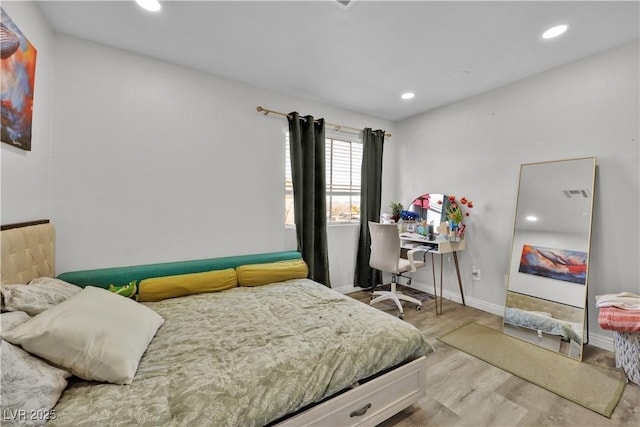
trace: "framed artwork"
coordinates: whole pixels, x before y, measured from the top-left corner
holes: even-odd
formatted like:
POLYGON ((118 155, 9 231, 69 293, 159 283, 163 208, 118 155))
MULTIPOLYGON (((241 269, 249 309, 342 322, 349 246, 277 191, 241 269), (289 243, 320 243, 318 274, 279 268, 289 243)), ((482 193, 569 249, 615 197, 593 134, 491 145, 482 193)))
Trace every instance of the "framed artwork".
POLYGON ((522 254, 520 260, 519 272, 584 285, 586 281, 586 272, 587 252, 539 247, 537 246, 523 245, 522 254))
POLYGON ((0 9, 1 14, 0 27, 0 71, 1 133, 0 137, 1 141, 28 151, 31 151, 31 138, 33 103, 36 57, 36 49, 26 38, 4 10, 0 9))

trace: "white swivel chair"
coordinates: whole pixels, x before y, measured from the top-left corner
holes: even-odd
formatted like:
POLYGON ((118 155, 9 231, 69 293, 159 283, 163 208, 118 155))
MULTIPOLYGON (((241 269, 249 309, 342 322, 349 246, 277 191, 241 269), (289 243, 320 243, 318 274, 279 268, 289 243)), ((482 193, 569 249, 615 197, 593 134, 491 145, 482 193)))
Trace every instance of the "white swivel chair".
POLYGON ((399 317, 403 319, 403 308, 400 300, 411 302, 417 305, 416 309, 421 310, 422 306, 422 302, 412 297, 396 292, 397 279, 403 272, 415 272, 417 268, 421 268, 425 266, 425 261, 417 261, 413 259, 416 252, 422 252, 422 250, 409 250, 407 253, 407 259, 401 258, 401 250, 399 232, 396 224, 381 224, 373 222, 368 222, 371 239, 371 252, 369 265, 373 268, 392 275, 390 291, 374 291, 372 296, 378 296, 370 301, 371 305, 381 301, 388 300, 394 301, 399 310, 399 317))

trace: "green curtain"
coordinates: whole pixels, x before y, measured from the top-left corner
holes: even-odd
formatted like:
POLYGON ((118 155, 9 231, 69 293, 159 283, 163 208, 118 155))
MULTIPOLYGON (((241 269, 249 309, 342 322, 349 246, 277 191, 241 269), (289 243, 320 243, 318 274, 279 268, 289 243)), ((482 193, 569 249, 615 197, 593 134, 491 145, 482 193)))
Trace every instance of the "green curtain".
POLYGON ((363 154, 361 172, 360 228, 359 241, 355 270, 354 285, 364 288, 373 288, 382 281, 380 271, 369 267, 370 250, 371 240, 367 221, 379 222, 381 209, 382 162, 385 131, 381 130, 373 131, 369 128, 365 128, 362 135, 363 147, 363 154))
POLYGON ((294 201, 294 211, 298 249, 309 268, 309 278, 330 288, 327 235, 325 157, 325 124, 324 119, 315 120, 312 116, 300 117, 298 113, 294 112, 288 115, 289 129, 291 169, 294 201))

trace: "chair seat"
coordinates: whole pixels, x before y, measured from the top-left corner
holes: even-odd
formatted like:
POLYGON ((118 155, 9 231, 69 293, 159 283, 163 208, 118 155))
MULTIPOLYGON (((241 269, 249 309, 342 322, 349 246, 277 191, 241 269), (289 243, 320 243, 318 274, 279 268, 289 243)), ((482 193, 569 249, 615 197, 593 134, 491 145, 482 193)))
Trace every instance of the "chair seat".
MULTIPOLYGON (((409 271, 411 270, 411 266, 408 260, 403 258, 400 258, 398 264, 398 269, 397 274, 409 271)), ((414 260, 414 264, 416 269, 423 267, 426 263, 424 261, 420 261, 414 260)))

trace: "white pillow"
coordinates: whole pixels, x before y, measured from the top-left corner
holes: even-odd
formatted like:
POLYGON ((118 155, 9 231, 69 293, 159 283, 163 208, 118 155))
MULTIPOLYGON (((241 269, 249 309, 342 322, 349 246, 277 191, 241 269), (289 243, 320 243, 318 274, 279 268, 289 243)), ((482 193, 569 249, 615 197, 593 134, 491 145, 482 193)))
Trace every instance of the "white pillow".
MULTIPOLYGON (((50 418, 55 418, 55 413, 52 409, 67 385, 67 378, 72 375, 64 370, 51 366, 46 362, 28 353, 19 347, 2 340, 1 345, 1 377, 0 398, 3 423, 14 425, 42 425, 50 418)), ((7 331, 29 320, 29 316, 23 312, 11 312, 1 314, 2 329, 7 331)))
POLYGON ((164 319, 151 309, 132 300, 100 288, 86 287, 79 293, 42 313, 10 331, 2 334, 2 338, 73 373, 80 378, 119 384, 130 384, 134 377, 141 357, 164 319))
POLYGON ((1 285, 0 290, 3 297, 4 309, 8 311, 24 311, 32 317, 60 303, 70 297, 80 292, 82 288, 55 278, 41 277, 32 280, 28 285, 20 284, 1 285))

